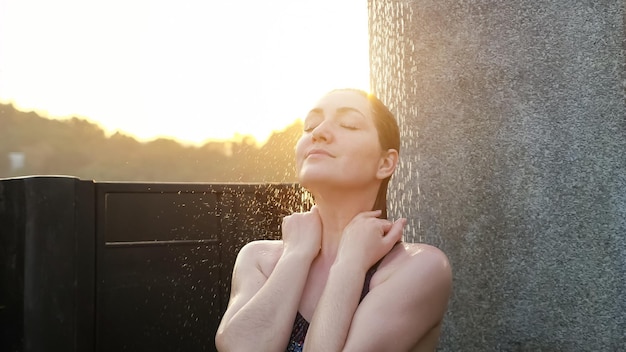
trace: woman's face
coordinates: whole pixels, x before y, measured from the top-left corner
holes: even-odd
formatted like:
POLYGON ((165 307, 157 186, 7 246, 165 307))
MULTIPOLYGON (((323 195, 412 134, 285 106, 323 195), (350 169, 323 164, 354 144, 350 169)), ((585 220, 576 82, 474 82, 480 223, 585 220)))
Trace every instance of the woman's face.
POLYGON ((300 183, 305 187, 311 190, 315 189, 317 185, 332 185, 350 188, 359 188, 371 185, 376 187, 384 177, 379 172, 380 163, 384 157, 379 141, 378 135, 371 112, 369 101, 358 93, 347 91, 335 91, 322 98, 308 114, 304 121, 304 131, 296 146, 296 170, 300 183))

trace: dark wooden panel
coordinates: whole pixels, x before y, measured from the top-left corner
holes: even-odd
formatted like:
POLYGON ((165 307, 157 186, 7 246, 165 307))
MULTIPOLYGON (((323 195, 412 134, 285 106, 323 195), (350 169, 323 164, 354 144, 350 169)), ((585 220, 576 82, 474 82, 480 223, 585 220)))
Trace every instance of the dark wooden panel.
POLYGON ((122 247, 107 246, 103 251, 100 259, 102 266, 99 275, 99 328, 98 351, 210 351, 214 350, 213 336, 219 323, 221 302, 219 298, 219 250, 217 243, 190 245, 186 243, 162 246, 146 245, 137 245, 122 247))
POLYGON ((228 301, 231 275, 235 259, 242 246, 254 239, 279 239, 281 217, 294 211, 305 210, 311 205, 298 186, 286 184, 190 184, 95 183, 68 177, 45 177, 0 180, 0 351, 215 351, 214 336, 228 301))
POLYGON ((194 240, 217 240, 219 231, 219 216, 216 211, 216 198, 215 194, 205 192, 199 193, 157 192, 153 193, 141 192, 131 193, 127 192, 121 193, 110 192, 105 194, 105 242, 159 241, 194 240))
POLYGON ((93 329, 95 256, 93 239, 95 235, 93 198, 94 190, 93 183, 69 177, 57 177, 48 176, 1 180, 2 200, 0 206, 0 218, 2 250, 2 295, 0 299, 0 308, 2 339, 0 343, 0 349, 10 351, 80 351, 93 349, 94 343, 93 329))

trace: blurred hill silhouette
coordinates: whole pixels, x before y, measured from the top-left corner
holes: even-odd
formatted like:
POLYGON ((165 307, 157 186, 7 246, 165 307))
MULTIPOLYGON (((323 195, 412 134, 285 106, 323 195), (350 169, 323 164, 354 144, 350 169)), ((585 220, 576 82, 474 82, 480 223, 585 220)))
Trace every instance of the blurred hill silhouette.
POLYGON ((21 112, 9 104, 0 104, 0 178, 35 175, 67 175, 89 180, 106 181, 208 182, 295 182, 294 147, 303 130, 300 120, 280 131, 274 132, 265 144, 257 146, 253 137, 245 136, 239 140, 208 142, 201 146, 185 146, 174 140, 161 138, 148 142, 140 142, 129 136, 117 133, 108 137, 98 125, 79 118, 60 120, 44 118, 33 112, 21 112))

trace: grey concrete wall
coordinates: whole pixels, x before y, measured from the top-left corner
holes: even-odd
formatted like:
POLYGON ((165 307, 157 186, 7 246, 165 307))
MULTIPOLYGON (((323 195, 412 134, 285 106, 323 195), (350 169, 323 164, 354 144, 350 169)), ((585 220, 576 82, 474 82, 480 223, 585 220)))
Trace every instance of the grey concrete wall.
POLYGON ((440 351, 626 351, 626 130, 624 1, 440 0, 369 0, 372 90, 390 105, 400 122, 403 141, 402 160, 390 192, 392 217, 409 216, 406 240, 436 244, 448 254, 454 269, 454 290, 446 317, 440 351))

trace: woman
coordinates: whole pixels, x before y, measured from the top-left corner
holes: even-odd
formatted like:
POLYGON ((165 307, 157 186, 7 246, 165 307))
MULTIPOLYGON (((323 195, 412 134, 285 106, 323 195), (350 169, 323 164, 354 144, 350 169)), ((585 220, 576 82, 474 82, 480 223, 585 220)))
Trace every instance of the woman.
POLYGON ((296 165, 299 182, 314 196, 315 205, 309 212, 293 214, 284 218, 282 225, 282 241, 255 241, 244 246, 238 255, 233 273, 230 301, 217 332, 216 345, 221 351, 433 351, 436 346, 451 287, 451 271, 446 255, 434 247, 423 244, 401 243, 406 218, 393 221, 386 220, 386 186, 398 163, 399 137, 398 127, 391 113, 377 98, 362 91, 347 89, 332 91, 321 99, 304 120, 304 132, 296 147, 296 165))

